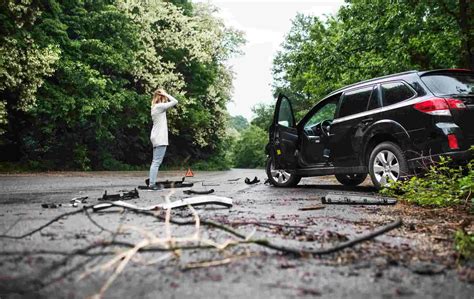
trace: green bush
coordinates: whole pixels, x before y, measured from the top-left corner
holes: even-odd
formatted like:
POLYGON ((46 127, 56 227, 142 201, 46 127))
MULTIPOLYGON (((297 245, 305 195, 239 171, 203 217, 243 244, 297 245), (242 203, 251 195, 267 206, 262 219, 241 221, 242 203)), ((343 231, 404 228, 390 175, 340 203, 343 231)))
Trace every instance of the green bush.
POLYGON ((460 256, 464 258, 465 259, 474 259, 474 234, 466 232, 462 230, 458 230, 455 235, 455 249, 459 252, 460 256))
POLYGON ((267 132, 260 128, 252 124, 248 129, 244 130, 234 146, 234 152, 235 166, 242 168, 251 168, 264 167, 265 165, 266 156, 264 150, 268 139, 267 132))
POLYGON ((474 160, 471 161, 464 167, 459 166, 453 167, 450 159, 442 158, 437 164, 430 167, 423 177, 412 177, 407 180, 394 182, 388 187, 381 190, 382 194, 390 196, 396 196, 408 202, 417 204, 423 206, 438 206, 443 207, 466 202, 472 199, 472 193, 474 185, 474 160))
POLYGON ((230 168, 231 163, 230 161, 226 159, 226 157, 219 156, 217 157, 213 157, 205 161, 200 161, 196 162, 192 165, 192 169, 195 170, 210 171, 229 170, 230 168))

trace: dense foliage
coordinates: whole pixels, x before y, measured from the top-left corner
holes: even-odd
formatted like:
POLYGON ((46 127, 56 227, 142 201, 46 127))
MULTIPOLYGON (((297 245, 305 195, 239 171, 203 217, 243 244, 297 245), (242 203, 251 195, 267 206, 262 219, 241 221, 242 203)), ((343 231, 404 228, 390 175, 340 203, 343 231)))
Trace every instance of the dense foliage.
POLYGON ((453 163, 449 159, 441 157, 441 160, 434 165, 430 166, 422 176, 414 177, 404 181, 398 181, 393 183, 387 188, 381 191, 384 194, 397 196, 409 202, 424 206, 447 206, 471 201, 474 207, 474 200, 473 196, 474 188, 474 160, 469 162, 465 167, 454 167, 449 163, 453 163))
MULTIPOLYGON (((274 89, 275 95, 282 92, 292 100, 296 118, 300 120, 305 113, 327 94, 343 86, 379 76, 416 69, 454 68, 459 67, 474 69, 474 18, 470 17, 474 14, 474 2, 465 0, 401 0, 397 1, 387 0, 347 0, 336 15, 325 19, 301 14, 297 15, 273 63, 274 89)), ((273 106, 259 105, 254 107, 255 118, 250 122, 266 130, 271 122, 273 114, 273 106)))
POLYGON ((467 260, 474 260, 474 233, 470 233, 463 230, 458 230, 455 234, 455 248, 459 253, 459 255, 463 258, 467 260))
POLYGON ((248 128, 249 124, 246 118, 240 115, 236 116, 231 116, 230 119, 230 126, 239 132, 243 131, 244 129, 248 128))
POLYGON ((158 87, 165 88, 179 99, 179 105, 168 113, 171 131, 167 161, 178 164, 183 157, 191 156, 191 161, 220 155, 225 148, 227 113, 225 107, 230 98, 232 74, 225 64, 226 60, 236 53, 243 41, 242 34, 225 27, 221 21, 212 15, 213 7, 203 4, 194 4, 189 1, 74 0, 70 1, 44 0, 13 1, 8 0, 0 3, 0 17, 2 24, 0 31, 0 143, 3 160, 22 160, 44 169, 115 169, 126 168, 130 165, 143 165, 149 162, 151 147, 149 140, 151 121, 149 114, 151 92, 158 87))
MULTIPOLYGON (((179 165, 184 158, 191 157, 188 162, 209 161, 218 168, 231 165, 229 150, 247 132, 246 138, 260 136, 261 140, 251 143, 257 146, 267 143, 267 135, 257 131, 256 126, 266 132, 273 116, 273 106, 259 105, 253 108, 255 116, 248 128, 242 118, 229 118, 224 106, 230 97, 232 74, 224 62, 237 52, 243 41, 242 34, 227 27, 212 14, 213 8, 207 4, 195 4, 188 0, 26 0, 20 1, 6 0, 0 2, 0 138, 1 160, 27 162, 32 166, 44 169, 121 169, 148 164, 151 152, 148 137, 150 128, 149 105, 151 91, 161 86, 179 99, 180 105, 169 113, 171 144, 165 162, 179 165), (229 132, 230 125, 242 133, 229 132)), ((466 0, 348 0, 337 14, 324 19, 300 14, 293 21, 293 25, 274 61, 273 69, 275 93, 283 92, 291 98, 298 118, 326 94, 342 86, 373 77, 407 70, 456 67, 474 68, 474 31, 474 2, 466 0)), ((241 158, 238 163, 242 167, 262 164, 260 162, 245 164, 241 158)), ((263 148, 253 148, 251 152, 263 152, 263 148)))
POLYGON ((295 109, 300 116, 325 95, 338 88, 355 82, 383 75, 415 69, 426 69, 460 67, 474 69, 474 19, 470 16, 474 15, 474 2, 465 0, 424 0, 420 1, 408 0, 393 1, 389 0, 348 0, 336 15, 324 21, 316 17, 299 15, 294 19, 292 28, 283 44, 283 48, 274 60, 274 84, 277 92, 282 91, 290 96, 297 93, 300 97, 294 99, 295 109))
POLYGON ((252 125, 243 131, 234 146, 234 151, 235 167, 246 168, 251 168, 262 167, 265 165, 266 157, 264 150, 267 142, 267 137, 268 135, 266 131, 254 125, 252 125))

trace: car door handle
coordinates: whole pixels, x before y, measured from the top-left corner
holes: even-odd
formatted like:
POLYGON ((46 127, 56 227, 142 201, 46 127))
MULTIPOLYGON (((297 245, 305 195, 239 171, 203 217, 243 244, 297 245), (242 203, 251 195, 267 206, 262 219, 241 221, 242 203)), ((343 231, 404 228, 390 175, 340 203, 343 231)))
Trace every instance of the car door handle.
POLYGON ((362 120, 361 123, 366 124, 371 123, 373 120, 373 118, 366 118, 362 120))

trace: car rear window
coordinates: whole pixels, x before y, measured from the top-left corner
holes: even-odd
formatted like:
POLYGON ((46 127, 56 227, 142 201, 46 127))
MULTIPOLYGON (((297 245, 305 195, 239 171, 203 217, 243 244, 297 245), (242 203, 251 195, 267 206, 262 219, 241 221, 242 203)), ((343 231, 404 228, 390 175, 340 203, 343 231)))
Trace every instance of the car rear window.
POLYGON ((383 101, 383 105, 386 106, 394 104, 408 99, 414 96, 415 92, 408 87, 408 86, 401 82, 394 82, 392 83, 385 83, 381 85, 383 101))
POLYGON ((445 73, 441 74, 428 74, 421 77, 421 79, 427 86, 436 96, 459 95, 474 95, 474 74, 464 73, 445 73))
POLYGON ((366 88, 360 89, 353 91, 346 92, 343 97, 342 103, 339 112, 339 117, 343 117, 362 112, 366 111, 368 104, 373 88, 372 86, 366 88))

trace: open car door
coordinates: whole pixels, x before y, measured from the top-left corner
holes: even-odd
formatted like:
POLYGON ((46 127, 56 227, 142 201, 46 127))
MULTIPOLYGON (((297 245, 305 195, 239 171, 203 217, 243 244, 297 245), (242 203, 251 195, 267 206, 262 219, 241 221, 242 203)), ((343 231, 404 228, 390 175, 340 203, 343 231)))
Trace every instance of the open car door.
POLYGON ((280 94, 276 104, 273 122, 270 128, 270 138, 271 154, 275 164, 275 168, 280 169, 292 170, 296 168, 297 162, 296 151, 296 147, 298 140, 298 134, 291 102, 286 96, 280 94))

